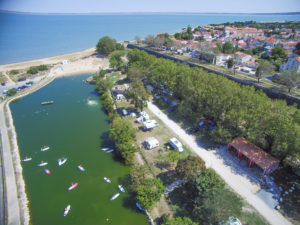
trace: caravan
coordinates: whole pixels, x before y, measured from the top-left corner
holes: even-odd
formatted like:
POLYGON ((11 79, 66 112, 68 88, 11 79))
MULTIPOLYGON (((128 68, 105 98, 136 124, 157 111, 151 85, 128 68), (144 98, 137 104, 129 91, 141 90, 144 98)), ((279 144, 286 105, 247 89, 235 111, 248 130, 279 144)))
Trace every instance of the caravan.
POLYGON ((158 124, 155 120, 148 120, 144 122, 143 125, 144 125, 143 128, 145 131, 150 130, 155 127, 159 125, 158 124))
POLYGON ((149 138, 144 141, 144 145, 146 149, 150 150, 159 146, 159 142, 156 138, 152 137, 149 138))
POLYGON ((170 139, 169 143, 171 146, 172 147, 180 152, 183 152, 183 148, 181 142, 179 142, 177 138, 174 137, 170 139))

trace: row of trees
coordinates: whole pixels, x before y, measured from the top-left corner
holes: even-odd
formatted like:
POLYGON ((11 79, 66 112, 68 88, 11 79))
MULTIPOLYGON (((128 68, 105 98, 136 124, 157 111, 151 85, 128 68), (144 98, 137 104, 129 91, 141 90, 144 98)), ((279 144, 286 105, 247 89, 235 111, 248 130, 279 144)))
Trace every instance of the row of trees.
POLYGON ((128 69, 134 70, 145 71, 142 76, 151 84, 162 85, 167 89, 173 92, 173 96, 177 98, 179 102, 178 111, 182 116, 194 122, 198 118, 208 118, 216 123, 215 129, 210 133, 211 137, 217 142, 225 144, 231 141, 234 137, 241 136, 245 137, 250 141, 261 147, 279 159, 283 160, 288 156, 293 154, 294 158, 300 157, 299 148, 299 110, 294 106, 287 106, 286 102, 282 100, 272 100, 265 95, 262 91, 256 91, 252 86, 242 86, 225 78, 198 68, 191 68, 185 64, 177 64, 170 60, 159 58, 148 54, 143 51, 133 50, 128 54, 129 64, 128 69))
POLYGON ((48 69, 49 68, 45 65, 40 65, 38 66, 34 66, 30 67, 27 71, 28 74, 36 74, 40 71, 44 71, 48 69))

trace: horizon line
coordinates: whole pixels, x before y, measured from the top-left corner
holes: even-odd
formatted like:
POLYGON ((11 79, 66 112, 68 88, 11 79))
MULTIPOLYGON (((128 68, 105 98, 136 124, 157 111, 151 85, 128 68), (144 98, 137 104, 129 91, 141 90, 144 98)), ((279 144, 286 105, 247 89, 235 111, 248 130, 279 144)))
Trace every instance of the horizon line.
POLYGON ((278 14, 285 15, 292 14, 290 15, 300 14, 300 12, 260 12, 256 13, 252 12, 174 12, 138 12, 140 11, 132 12, 73 12, 75 13, 69 12, 36 12, 16 11, 0 9, 0 12, 12 13, 23 14, 52 15, 92 15, 119 14, 234 14, 241 15, 239 14, 254 15, 271 15, 278 14))

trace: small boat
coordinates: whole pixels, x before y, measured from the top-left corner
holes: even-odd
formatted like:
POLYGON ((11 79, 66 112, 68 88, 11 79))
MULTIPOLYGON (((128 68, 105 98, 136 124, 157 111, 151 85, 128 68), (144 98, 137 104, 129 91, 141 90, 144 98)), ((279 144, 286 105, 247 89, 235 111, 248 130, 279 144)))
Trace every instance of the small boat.
POLYGON ((114 149, 110 149, 106 151, 106 153, 110 153, 114 151, 114 149))
POLYGON ((106 177, 104 177, 104 181, 109 182, 107 183, 111 183, 110 179, 109 179, 106 177))
POLYGON ((108 148, 102 148, 102 151, 106 151, 110 149, 108 148))
POLYGON ((73 189, 78 186, 78 183, 73 183, 75 184, 71 183, 73 184, 68 188, 68 192, 69 191, 73 189))
POLYGON ((67 160, 67 158, 61 158, 63 159, 58 159, 58 165, 60 166, 64 164, 67 160))
POLYGON ((50 170, 46 169, 45 168, 44 172, 49 175, 50 174, 50 170))
POLYGON ((53 101, 44 101, 46 102, 41 102, 41 105, 46 105, 53 104, 55 102, 53 101))
POLYGON ((121 194, 118 193, 114 195, 113 195, 110 200, 114 200, 121 194))
POLYGON ((86 171, 85 170, 82 166, 83 165, 79 165, 77 168, 82 171, 86 171))
POLYGON ((42 162, 37 165, 37 166, 41 167, 47 165, 49 163, 47 162, 40 161, 42 162))
POLYGON ((69 213, 71 206, 69 204, 66 208, 65 206, 64 213, 63 215, 65 216, 69 213))
POLYGON ((139 209, 142 211, 144 211, 144 208, 142 207, 141 206, 139 203, 136 203, 136 205, 138 208, 139 209))
POLYGON ((121 186, 123 185, 118 185, 119 190, 124 193, 125 191, 125 189, 121 186))
POLYGON ((41 151, 46 151, 50 149, 51 148, 47 146, 43 146, 41 149, 41 151))
POLYGON ((22 161, 24 162, 32 160, 32 158, 28 158, 27 155, 22 161))

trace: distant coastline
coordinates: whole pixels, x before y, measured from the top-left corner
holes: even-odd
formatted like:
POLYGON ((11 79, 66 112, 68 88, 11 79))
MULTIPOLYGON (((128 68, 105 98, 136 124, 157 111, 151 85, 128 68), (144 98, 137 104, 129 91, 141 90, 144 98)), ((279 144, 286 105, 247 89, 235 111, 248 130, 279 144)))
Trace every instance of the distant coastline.
POLYGON ((285 12, 259 13, 249 13, 243 12, 239 13, 229 12, 91 12, 83 13, 85 12, 77 13, 72 13, 60 12, 56 13, 46 12, 28 12, 16 11, 4 10, 0 10, 0 13, 24 14, 37 15, 300 15, 300 12, 285 12))

